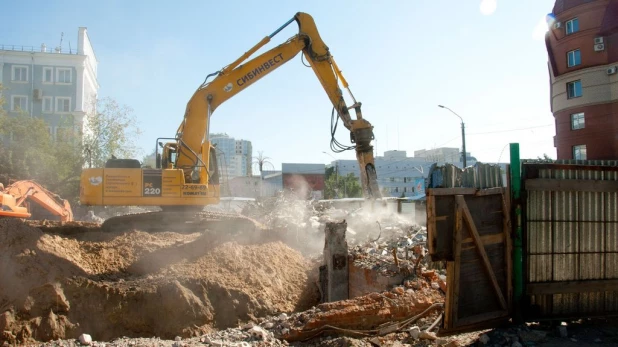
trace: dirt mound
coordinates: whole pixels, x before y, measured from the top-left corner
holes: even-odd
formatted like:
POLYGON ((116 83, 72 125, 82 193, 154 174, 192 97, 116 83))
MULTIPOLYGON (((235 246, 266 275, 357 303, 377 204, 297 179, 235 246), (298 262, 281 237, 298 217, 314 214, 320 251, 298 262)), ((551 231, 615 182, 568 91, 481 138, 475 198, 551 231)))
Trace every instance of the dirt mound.
POLYGON ((187 234, 170 232, 150 234, 138 231, 123 233, 104 233, 89 225, 82 232, 59 235, 45 233, 18 220, 0 219, 0 342, 46 341, 59 338, 74 338, 85 332, 100 340, 108 340, 118 336, 159 336, 163 338, 201 334, 215 328, 225 328, 265 315, 305 309, 316 303, 319 297, 311 273, 318 273, 300 253, 277 241, 256 242, 256 235, 243 239, 241 234, 230 238, 220 234, 199 233, 187 234))

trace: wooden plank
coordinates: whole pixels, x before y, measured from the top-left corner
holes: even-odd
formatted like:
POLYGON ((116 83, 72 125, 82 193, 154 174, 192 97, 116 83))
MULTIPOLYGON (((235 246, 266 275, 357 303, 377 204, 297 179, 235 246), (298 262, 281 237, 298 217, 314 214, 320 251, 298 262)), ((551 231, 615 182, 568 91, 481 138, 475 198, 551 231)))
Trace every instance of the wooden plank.
POLYGON ((611 280, 595 280, 573 281, 544 282, 540 283, 526 283, 526 293, 530 295, 545 295, 569 293, 605 292, 606 291, 618 291, 618 280, 615 279, 611 280))
POLYGON ((494 273, 490 262, 477 230, 463 196, 456 196, 456 204, 461 208, 463 212, 464 220, 466 220, 470 233, 474 239, 480 256, 482 259, 488 276, 489 276, 495 292, 499 300, 501 306, 504 310, 508 310, 508 306, 505 300, 494 273))
POLYGON ((447 287, 447 292, 445 298, 445 303, 443 325, 443 329, 451 329, 454 327, 453 320, 454 318, 452 313, 453 311, 452 304, 453 306, 453 290, 455 285, 454 283, 455 265, 455 261, 446 261, 447 281, 446 279, 447 287))
POLYGON ((505 239, 504 255, 505 259, 506 267, 506 276, 507 300, 510 313, 512 310, 512 275, 513 271, 512 266, 512 247, 511 232, 512 226, 510 216, 510 195, 508 190, 506 190, 502 197, 503 220, 504 224, 503 227, 503 232, 505 239))
POLYGON ((505 189, 505 188, 500 187, 496 187, 494 188, 490 188, 482 189, 478 190, 475 194, 477 196, 483 196, 492 195, 503 194, 505 189))
MULTIPOLYGON (((505 240, 505 235, 503 234, 489 234, 491 235, 487 235, 481 236, 481 240, 483 244, 483 245, 487 245, 499 243, 503 243, 505 240)), ((466 243, 470 243, 475 241, 472 237, 464 238, 461 242, 465 244, 466 243)))
POLYGON ((426 208, 427 214, 426 218, 428 238, 427 243, 429 254, 435 254, 437 241, 436 238, 437 237, 436 222, 437 222, 435 208, 435 196, 426 196, 426 208))
POLYGON ((535 179, 525 179, 525 189, 529 191, 553 191, 576 192, 618 192, 618 181, 591 180, 571 179, 544 179, 539 178, 535 179))
POLYGON ((444 320, 444 329, 451 329, 455 327, 457 319, 459 300, 461 253, 461 236, 463 224, 461 211, 455 204, 453 231, 453 243, 454 261, 447 261, 447 289, 445 309, 444 320))
POLYGON ((452 195, 473 195, 477 192, 477 188, 431 188, 427 189, 427 196, 431 196, 452 195))
MULTIPOLYGON (((455 222, 453 242, 454 256, 454 271, 453 296, 452 323, 454 328, 458 323, 459 298, 460 286, 461 262, 462 242, 461 242, 463 235, 463 216, 461 208, 455 203, 455 222)), ((463 200, 463 195, 457 195, 463 200)))
POLYGON ((504 310, 496 311, 484 313, 464 318, 458 321, 458 327, 462 327, 468 325, 484 322, 485 321, 503 317, 508 317, 508 311, 504 310))

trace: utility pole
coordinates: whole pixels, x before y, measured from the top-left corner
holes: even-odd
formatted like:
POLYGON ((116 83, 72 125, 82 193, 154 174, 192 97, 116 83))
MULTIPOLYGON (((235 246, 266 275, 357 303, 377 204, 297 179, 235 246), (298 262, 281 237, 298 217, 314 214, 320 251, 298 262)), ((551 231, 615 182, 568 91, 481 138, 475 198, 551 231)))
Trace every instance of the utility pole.
POLYGON ((466 150, 465 135, 465 127, 464 122, 461 116, 460 116, 448 107, 441 105, 437 105, 441 108, 447 109, 458 117, 460 118, 461 122, 462 142, 462 152, 463 150, 462 156, 463 167, 464 169, 467 165, 467 160, 466 162, 467 156, 466 150))

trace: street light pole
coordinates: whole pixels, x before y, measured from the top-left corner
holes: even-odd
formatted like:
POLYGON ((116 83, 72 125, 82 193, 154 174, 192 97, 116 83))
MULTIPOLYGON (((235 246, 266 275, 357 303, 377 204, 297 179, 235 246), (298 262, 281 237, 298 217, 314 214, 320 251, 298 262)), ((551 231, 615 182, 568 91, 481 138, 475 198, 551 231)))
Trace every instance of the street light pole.
MULTIPOLYGON (((332 155, 324 151, 321 153, 323 153, 331 157, 336 163, 336 180, 337 188, 333 190, 335 190, 336 195, 337 199, 339 197, 338 194, 339 181, 338 170, 338 160, 332 155)), ((345 182, 344 183, 345 185, 345 182)))
POLYGON ((452 113, 459 117, 461 121, 462 141, 462 151, 463 151, 462 155, 463 167, 465 168, 467 164, 466 158, 467 158, 466 148, 465 137, 465 127, 464 122, 461 116, 460 116, 448 107, 441 105, 437 105, 441 108, 447 109, 448 110, 452 113))

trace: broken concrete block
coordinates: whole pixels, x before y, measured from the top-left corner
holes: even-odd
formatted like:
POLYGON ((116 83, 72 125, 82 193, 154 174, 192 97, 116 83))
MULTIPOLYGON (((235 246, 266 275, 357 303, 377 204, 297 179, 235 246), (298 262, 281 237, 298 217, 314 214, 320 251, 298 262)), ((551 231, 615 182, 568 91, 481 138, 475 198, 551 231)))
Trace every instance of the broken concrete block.
POLYGON ((426 331, 422 331, 419 336, 420 339, 435 340, 437 340, 437 335, 436 337, 435 333, 426 331))
POLYGON ((250 329, 249 328, 249 332, 253 338, 260 340, 266 340, 267 336, 268 338, 268 333, 262 328, 259 326, 255 326, 250 329))
MULTIPOLYGON (((268 329, 270 329, 274 327, 274 323, 271 322, 267 322, 263 324, 263 328, 268 329)), ((248 329, 254 328, 252 327, 248 329)))
POLYGON ((92 337, 88 334, 81 334, 78 339, 81 344, 86 345, 91 345, 92 343, 92 337))
POLYGON ((333 222, 326 223, 325 230, 325 244, 323 254, 326 267, 327 286, 325 292, 326 302, 330 302, 348 299, 349 278, 348 245, 345 237, 347 226, 346 220, 339 223, 333 222))
POLYGON ((286 320, 288 317, 286 313, 282 313, 278 316, 278 320, 286 320))
POLYGON ((421 331, 419 327, 417 326, 412 326, 408 331, 411 337, 415 340, 419 338, 421 331))
POLYGON ((562 338, 567 338, 568 336, 568 334, 567 327, 562 325, 557 327, 557 334, 562 338))
POLYGON ((6 311, 0 315, 0 331, 10 330, 15 321, 14 316, 11 311, 6 311))

